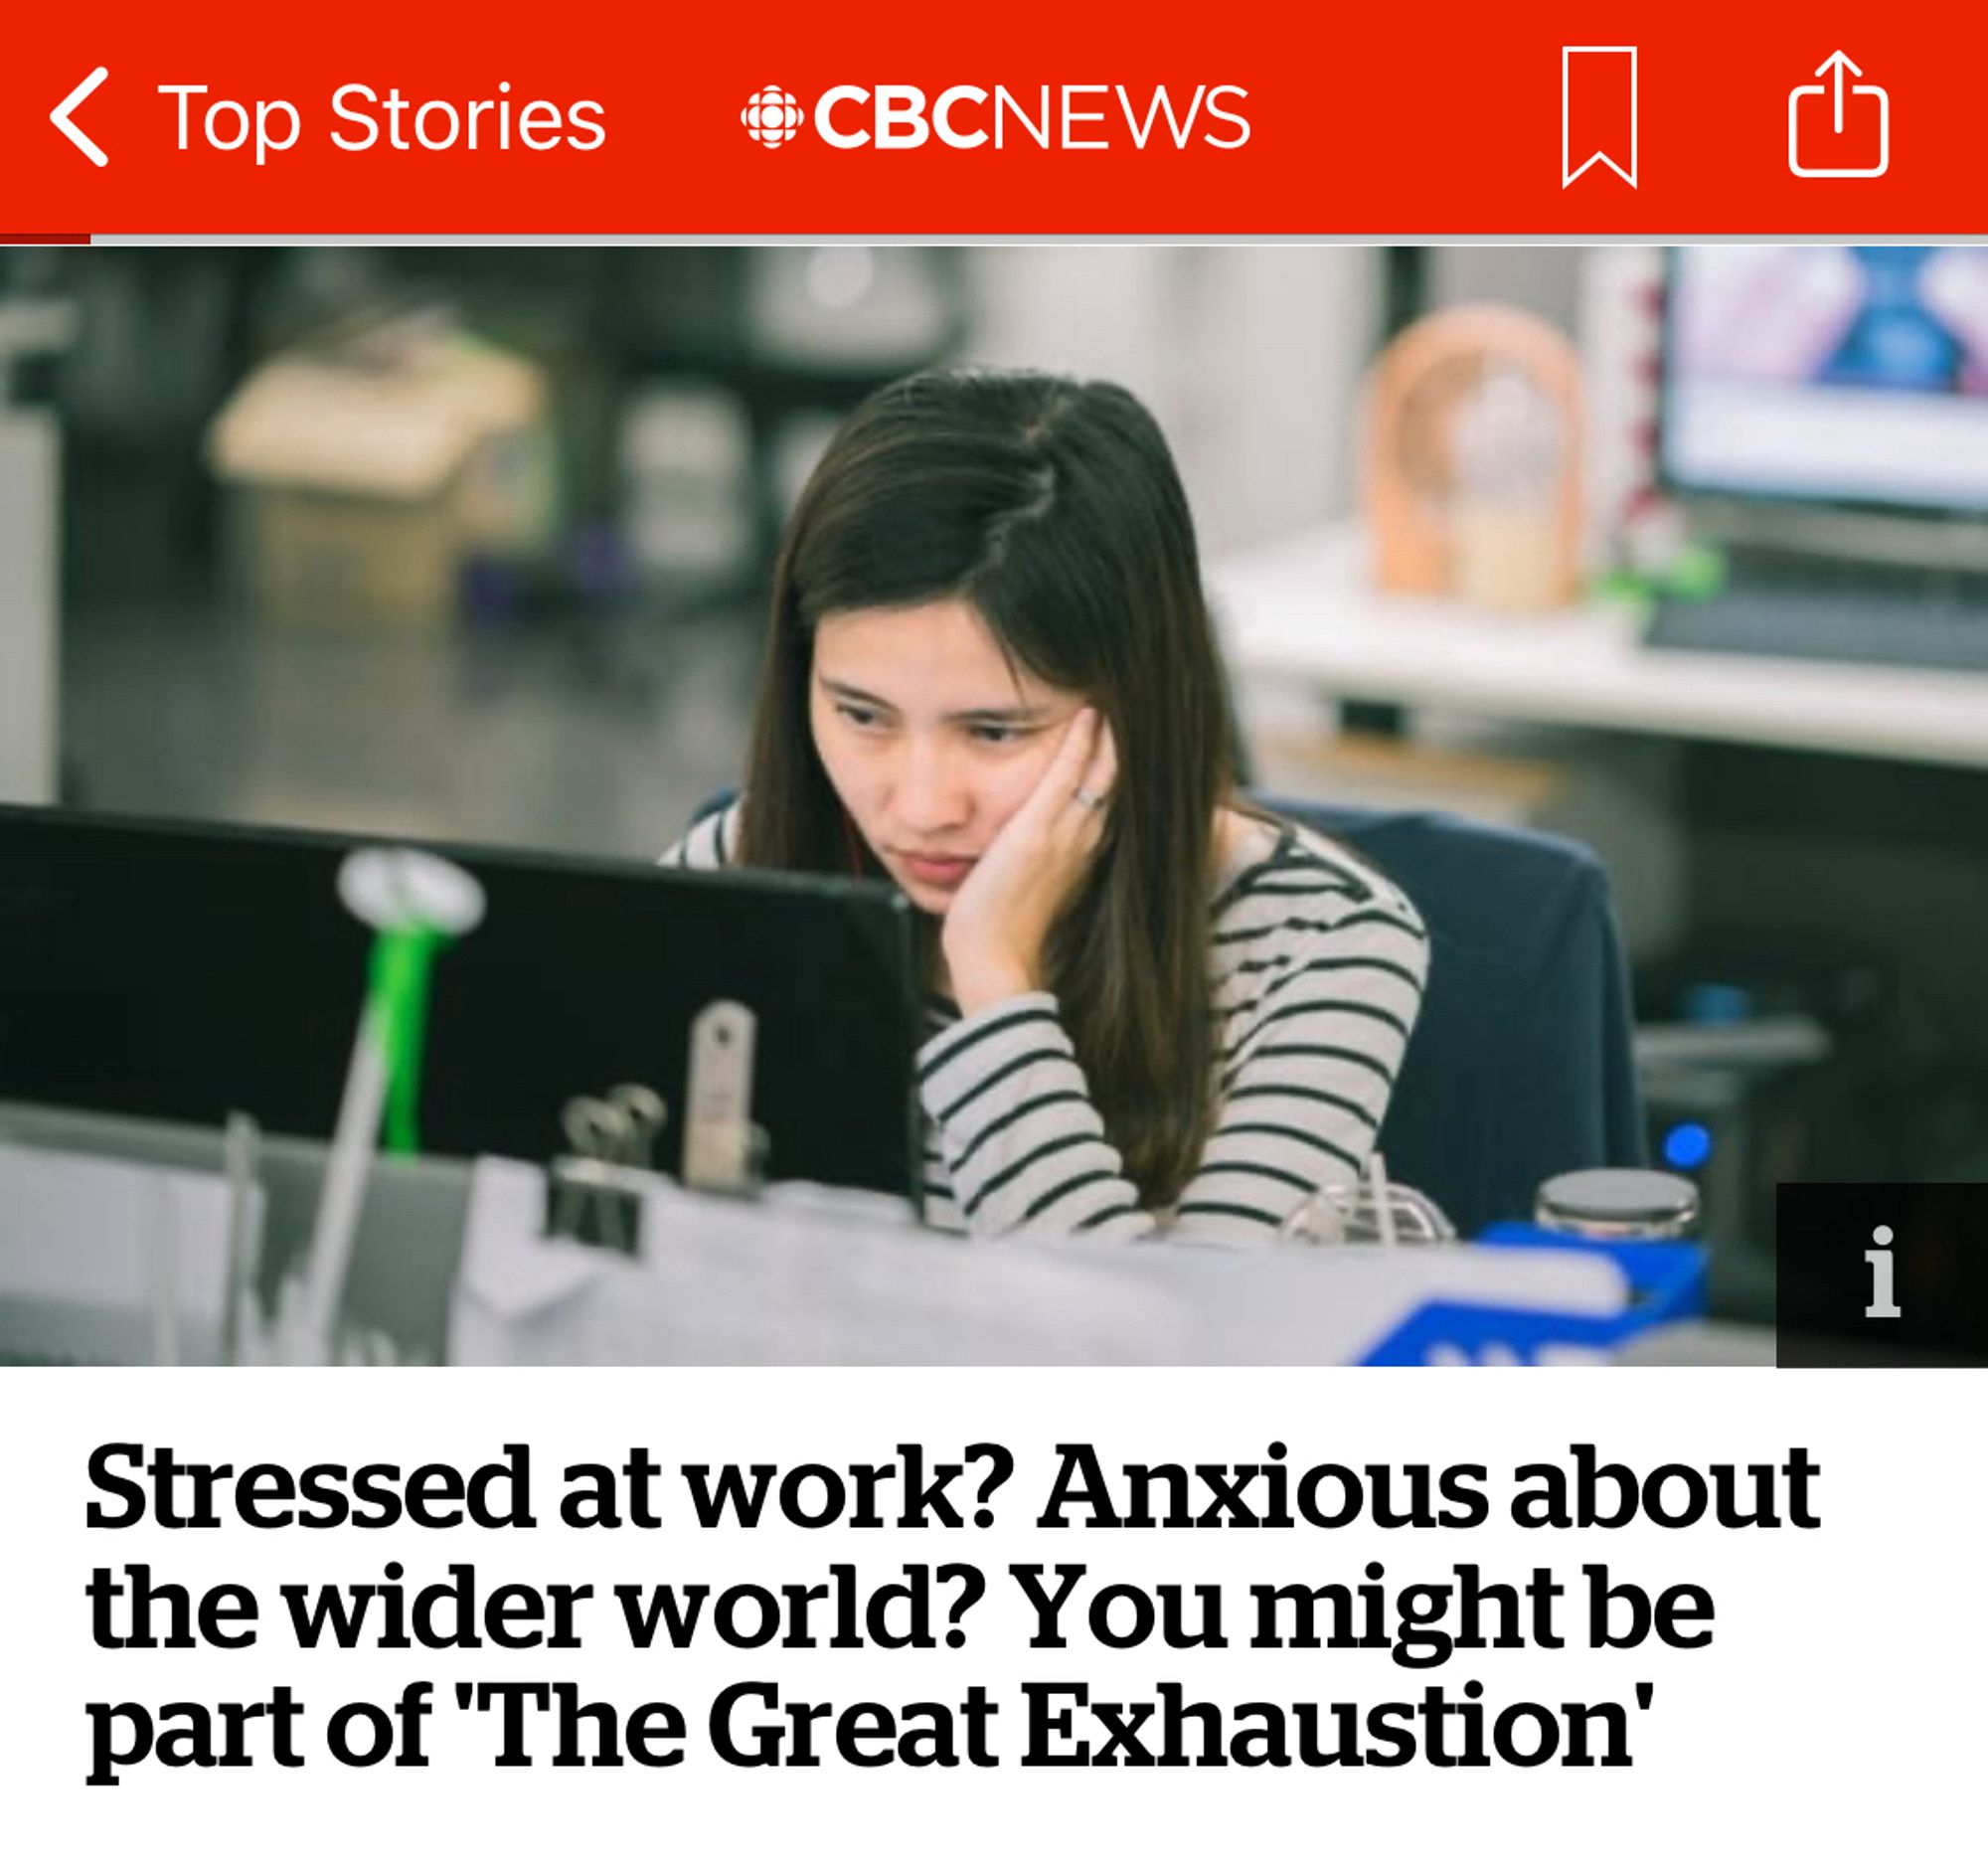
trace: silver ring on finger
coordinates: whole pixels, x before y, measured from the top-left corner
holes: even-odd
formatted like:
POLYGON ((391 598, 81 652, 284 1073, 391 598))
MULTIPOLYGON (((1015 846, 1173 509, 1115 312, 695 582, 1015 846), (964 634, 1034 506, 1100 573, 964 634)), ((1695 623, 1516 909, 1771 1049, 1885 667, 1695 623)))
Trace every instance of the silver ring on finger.
POLYGON ((1080 786, 1074 791, 1074 800, 1086 808, 1093 810, 1102 810, 1107 798, 1080 786))

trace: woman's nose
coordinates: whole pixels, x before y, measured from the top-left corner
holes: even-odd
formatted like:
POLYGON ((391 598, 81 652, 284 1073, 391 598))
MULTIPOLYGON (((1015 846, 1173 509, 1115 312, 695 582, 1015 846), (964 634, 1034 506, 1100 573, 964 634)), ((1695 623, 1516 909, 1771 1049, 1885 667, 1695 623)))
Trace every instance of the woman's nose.
POLYGON ((954 761, 942 747, 912 744, 905 747, 896 775, 894 809, 903 826, 917 833, 933 833, 958 825, 970 812, 967 788, 954 761))

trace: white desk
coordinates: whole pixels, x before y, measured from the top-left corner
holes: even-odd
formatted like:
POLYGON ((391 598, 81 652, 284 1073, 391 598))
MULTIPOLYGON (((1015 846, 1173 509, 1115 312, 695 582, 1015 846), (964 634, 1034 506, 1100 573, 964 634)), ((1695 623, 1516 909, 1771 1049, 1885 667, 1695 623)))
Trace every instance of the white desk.
POLYGON ((1635 615, 1625 606, 1595 603, 1542 615, 1500 615, 1444 599, 1383 594, 1373 589, 1356 525, 1320 527, 1211 564, 1207 580, 1230 662, 1241 681, 1304 682, 1327 697, 1434 708, 1520 722, 1581 726, 1988 769, 1988 675, 1643 648, 1635 615))
MULTIPOLYGON (((539 1238, 547 1194, 541 1170, 514 1161, 376 1160, 343 1308, 353 1354, 423 1364, 444 1353, 481 1363, 998 1365, 1333 1365, 1357 1362, 1426 1303, 1561 1313, 1581 1324, 1621 1316, 1629 1291, 1617 1266, 1581 1252, 1430 1246, 1405 1249, 1212 1246, 1161 1240, 1133 1247, 1044 1237, 975 1244, 787 1192, 758 1203, 703 1196, 658 1181, 645 1198, 638 1258, 539 1238)), ((118 1233, 118 1185, 98 1186, 89 1166, 106 1161, 204 1187, 222 1182, 224 1139, 215 1129, 0 1102, 0 1153, 10 1190, 29 1185, 28 1169, 81 1166, 104 1218, 104 1236, 75 1237, 77 1179, 44 1197, 15 1197, 0 1228, 0 1357, 73 1357, 104 1365, 147 1356, 153 1307, 143 1238, 118 1233), (79 1264, 50 1254, 68 1241, 85 1254, 79 1264)), ((289 1345, 266 1313, 309 1240, 325 1168, 322 1142, 262 1135, 250 1165, 261 1243, 256 1301, 242 1330, 271 1362, 289 1345)), ((120 1220, 127 1230, 158 1226, 162 1210, 151 1203, 120 1220)), ((1594 1359, 1596 1350, 1570 1339, 1556 1359, 1594 1359)), ((211 1321, 198 1334, 211 1358, 221 1327, 211 1321)), ((223 1305, 211 1298, 185 1326, 223 1305)), ((194 1287, 190 1256, 180 1287, 194 1287)))

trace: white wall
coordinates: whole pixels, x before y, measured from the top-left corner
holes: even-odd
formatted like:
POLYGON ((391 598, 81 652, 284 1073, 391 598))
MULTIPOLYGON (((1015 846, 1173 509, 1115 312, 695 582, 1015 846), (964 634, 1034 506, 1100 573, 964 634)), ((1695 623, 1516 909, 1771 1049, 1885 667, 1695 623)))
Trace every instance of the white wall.
POLYGON ((56 556, 58 444, 54 419, 32 411, 0 411, 0 802, 53 802, 56 783, 56 680, 57 658, 56 556))
POLYGON ((1380 266, 1372 250, 1339 248, 1068 247, 980 248, 972 255, 978 312, 972 360, 1107 377, 1128 387, 1151 407, 1176 452, 1206 553, 1264 538, 1350 508, 1354 492, 1352 430, 1358 376, 1372 340, 1380 266))
POLYGON ((1430 297, 1433 307, 1488 300, 1525 308, 1549 319, 1570 336, 1575 335, 1579 315, 1582 272, 1589 249, 1504 246, 1500 247, 1447 247, 1431 249, 1430 297))

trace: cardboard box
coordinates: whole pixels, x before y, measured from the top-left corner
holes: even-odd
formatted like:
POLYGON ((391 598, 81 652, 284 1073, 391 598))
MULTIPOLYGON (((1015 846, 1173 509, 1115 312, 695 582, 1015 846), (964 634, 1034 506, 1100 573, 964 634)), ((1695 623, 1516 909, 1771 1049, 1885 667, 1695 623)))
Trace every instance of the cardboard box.
POLYGON ((237 493, 235 529, 248 599, 259 621, 278 626, 441 628, 457 614, 462 566, 473 555, 517 560, 546 550, 555 524, 553 448, 545 374, 528 362, 424 321, 409 320, 333 346, 276 357, 251 373, 216 419, 208 444, 211 466, 237 493))

